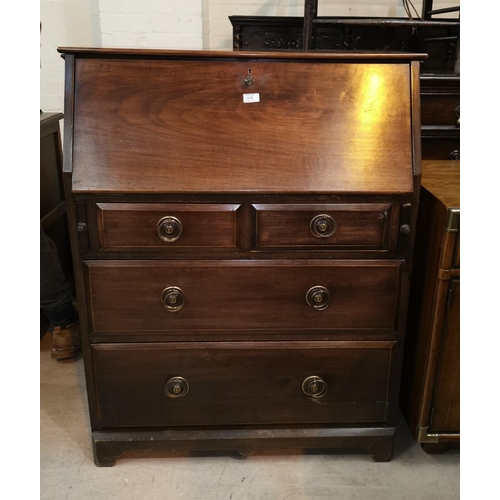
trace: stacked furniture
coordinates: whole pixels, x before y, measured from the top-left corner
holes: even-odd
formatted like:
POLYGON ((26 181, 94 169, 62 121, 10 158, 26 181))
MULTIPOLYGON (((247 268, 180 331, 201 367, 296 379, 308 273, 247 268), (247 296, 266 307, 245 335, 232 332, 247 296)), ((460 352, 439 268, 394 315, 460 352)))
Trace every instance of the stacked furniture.
POLYGON ((344 17, 317 17, 317 0, 305 0, 305 17, 241 16, 229 16, 233 29, 233 50, 238 50, 348 51, 396 51, 426 53, 430 56, 421 65, 421 116, 422 158, 427 159, 460 159, 460 78, 457 69, 457 53, 460 23, 458 19, 432 19, 433 15, 456 11, 456 8, 432 10, 432 1, 426 0, 423 5, 423 19, 344 17))
POLYGON ((420 185, 420 119, 419 54, 224 52, 63 48, 66 67, 64 178, 76 279, 92 433, 96 465, 111 466, 121 454, 130 451, 236 450, 245 455, 258 448, 362 448, 379 461, 391 460, 395 434, 414 235, 420 185))

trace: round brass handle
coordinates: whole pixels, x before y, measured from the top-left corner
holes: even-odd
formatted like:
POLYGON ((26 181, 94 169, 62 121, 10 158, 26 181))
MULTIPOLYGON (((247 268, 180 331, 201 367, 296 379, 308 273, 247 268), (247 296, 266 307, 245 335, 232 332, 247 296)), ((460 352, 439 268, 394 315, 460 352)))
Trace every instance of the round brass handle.
POLYGON ((183 226, 179 219, 175 217, 171 216, 166 216, 159 220, 157 224, 157 232, 160 239, 167 242, 174 242, 178 240, 182 234, 183 230, 183 226))
POLYGON ((185 303, 186 299, 185 295, 182 289, 174 286, 171 286, 164 289, 161 294, 161 301, 163 305, 168 311, 173 312, 177 312, 182 308, 185 303))
POLYGON ((327 385, 324 379, 318 376, 309 376, 303 381, 302 388, 303 391, 307 396, 315 398, 321 398, 326 394, 327 390, 327 385))
POLYGON ((165 386, 164 391, 167 396, 171 398, 177 398, 185 396, 189 390, 189 385, 186 379, 182 377, 177 376, 169 379, 165 386))
POLYGON ((320 238, 327 238, 334 234, 337 228, 336 221, 330 216, 326 214, 321 214, 316 216, 311 220, 310 224, 310 228, 311 232, 315 237, 320 238))
POLYGON ((307 291, 306 296, 306 301, 313 309, 321 311, 326 309, 330 305, 330 301, 331 297, 328 289, 322 286, 313 286, 307 291))

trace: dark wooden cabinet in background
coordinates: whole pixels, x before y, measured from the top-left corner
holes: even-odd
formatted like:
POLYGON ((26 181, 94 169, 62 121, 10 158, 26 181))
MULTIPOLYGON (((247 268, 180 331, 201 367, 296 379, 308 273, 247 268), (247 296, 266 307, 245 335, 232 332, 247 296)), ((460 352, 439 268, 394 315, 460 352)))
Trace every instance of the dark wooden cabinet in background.
POLYGON ((128 451, 237 450, 246 455, 253 449, 292 448, 362 448, 379 461, 391 460, 396 424, 412 252, 420 183, 419 61, 424 54, 304 54, 103 49, 60 49, 66 60, 65 156, 64 177, 77 287, 95 461, 100 466, 113 466, 118 456, 128 451))
POLYGON ((401 395, 401 405, 414 438, 421 443, 426 451, 441 451, 458 445, 460 437, 460 226, 460 161, 424 161, 423 165, 421 196, 414 257, 414 268, 411 289, 401 395))
MULTIPOLYGON (((62 152, 60 128, 60 121, 63 117, 63 113, 40 113, 40 223, 46 235, 54 241, 63 271, 68 280, 73 276, 68 226, 66 215, 66 206, 62 178, 62 152)), ((49 325, 49 322, 41 310, 41 335, 43 335, 49 325)))
MULTIPOLYGON (((459 26, 458 19, 413 20, 396 18, 332 17, 327 18, 317 17, 312 28, 310 50, 317 51, 394 51, 426 53, 430 56, 421 64, 421 121, 422 159, 456 160, 460 158, 460 129, 459 125, 460 103, 460 76, 454 74, 459 26)), ((233 28, 233 50, 282 51, 303 51, 304 17, 252 16, 228 16, 233 28)))
POLYGON ((55 242, 62 267, 67 279, 73 275, 66 210, 65 196, 62 181, 62 153, 60 127, 60 121, 63 117, 63 113, 41 113, 40 118, 40 223, 45 233, 55 242))

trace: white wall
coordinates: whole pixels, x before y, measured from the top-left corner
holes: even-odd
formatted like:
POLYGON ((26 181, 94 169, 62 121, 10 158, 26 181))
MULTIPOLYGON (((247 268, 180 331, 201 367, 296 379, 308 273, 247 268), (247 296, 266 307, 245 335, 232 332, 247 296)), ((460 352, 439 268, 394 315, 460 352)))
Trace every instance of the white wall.
MULTIPOLYGON (((41 40, 40 107, 43 111, 63 111, 64 62, 55 49, 60 46, 101 47, 138 47, 196 49, 203 49, 202 24, 202 3, 206 0, 41 0, 40 11, 42 26, 41 40)), ((208 49, 208 37, 204 45, 208 49)), ((205 32, 209 32, 207 24, 205 32)))
POLYGON ((102 45, 108 47, 138 47, 161 48, 199 49, 203 48, 202 39, 202 0, 99 0, 99 5, 102 39, 102 45))
POLYGON ((44 111, 63 111, 64 63, 56 49, 60 46, 101 46, 99 22, 98 0, 41 0, 40 7, 40 19, 42 26, 40 41, 40 108, 44 111))
MULTIPOLYGON (((58 46, 127 47, 137 47, 195 49, 232 49, 232 27, 227 16, 234 15, 303 16, 304 0, 41 0, 40 9, 42 26, 41 41, 41 57, 40 106, 43 111, 63 111, 64 62, 56 50, 58 46)), ((400 0, 319 0, 319 15, 338 16, 371 16, 384 17, 405 16, 400 0)), ((459 0, 434 0, 435 9, 459 4, 459 0)), ((413 4, 421 13, 422 0, 414 0, 413 4)))

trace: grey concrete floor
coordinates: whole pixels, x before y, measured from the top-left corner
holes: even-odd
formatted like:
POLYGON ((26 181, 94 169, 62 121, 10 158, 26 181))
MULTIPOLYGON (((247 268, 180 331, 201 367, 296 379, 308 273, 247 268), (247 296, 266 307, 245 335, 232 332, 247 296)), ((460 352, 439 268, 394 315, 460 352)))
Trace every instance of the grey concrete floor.
POLYGON ((459 498, 459 453, 454 451, 439 455, 427 455, 412 439, 403 419, 397 437, 394 459, 389 463, 374 463, 368 454, 321 453, 312 451, 260 452, 244 460, 231 453, 192 455, 181 453, 170 454, 124 455, 113 468, 99 468, 94 465, 89 430, 88 412, 82 359, 57 362, 50 359, 51 335, 47 333, 41 342, 40 362, 41 378, 41 499, 134 500, 138 499, 159 500, 345 500, 450 500, 459 498))

